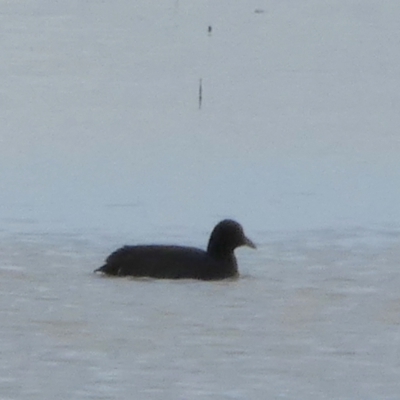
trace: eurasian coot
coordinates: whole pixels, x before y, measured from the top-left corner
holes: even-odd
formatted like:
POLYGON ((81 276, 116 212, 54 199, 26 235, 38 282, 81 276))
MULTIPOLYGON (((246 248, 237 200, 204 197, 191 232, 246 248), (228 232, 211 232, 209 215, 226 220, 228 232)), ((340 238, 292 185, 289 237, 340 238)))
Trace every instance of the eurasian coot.
POLYGON ((177 279, 188 278, 204 280, 218 280, 238 276, 238 269, 234 251, 238 246, 256 247, 252 241, 246 237, 240 224, 232 220, 223 220, 217 224, 211 234, 206 252, 198 248, 164 245, 151 245, 125 246, 112 253, 106 260, 105 264, 93 272, 101 272, 108 275, 123 276, 150 277, 164 279, 177 279))

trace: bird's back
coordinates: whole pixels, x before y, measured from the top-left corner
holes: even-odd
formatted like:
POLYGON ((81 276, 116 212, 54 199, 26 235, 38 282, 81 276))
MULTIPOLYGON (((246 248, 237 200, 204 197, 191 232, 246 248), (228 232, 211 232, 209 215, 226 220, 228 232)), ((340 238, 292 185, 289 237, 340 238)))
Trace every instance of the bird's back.
POLYGON ((237 274, 237 268, 236 261, 233 255, 229 259, 217 260, 212 257, 206 252, 197 248, 176 246, 147 245, 145 246, 125 246, 112 253, 107 259, 105 265, 97 270, 110 275, 146 277, 173 279, 192 278, 206 280, 219 279, 223 279, 237 274))

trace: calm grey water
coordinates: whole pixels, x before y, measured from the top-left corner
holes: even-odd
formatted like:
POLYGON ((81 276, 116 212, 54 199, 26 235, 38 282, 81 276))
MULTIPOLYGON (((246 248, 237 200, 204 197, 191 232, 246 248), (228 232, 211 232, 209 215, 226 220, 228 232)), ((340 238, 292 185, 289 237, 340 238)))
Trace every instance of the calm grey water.
MULTIPOLYGON (((240 399, 252 398, 325 399, 396 399, 399 391, 399 339, 400 309, 398 259, 400 254, 399 231, 350 229, 338 232, 333 230, 308 231, 288 234, 249 232, 258 242, 258 251, 239 249, 238 254, 242 276, 238 281, 215 282, 138 280, 99 277, 90 273, 113 247, 115 238, 83 234, 1 234, 0 309, 1 397, 5 399, 96 398, 182 399, 193 398, 240 399)), ((172 238, 181 244, 191 235, 194 244, 203 246, 208 232, 193 235, 189 229, 172 238)))
POLYGON ((400 257, 400 142, 398 138, 400 94, 400 3, 393 0, 378 3, 374 0, 235 1, 178 1, 150 2, 146 0, 84 1, 0 1, 0 399, 7 399, 275 399, 399 399, 400 306, 398 261, 400 257), (212 226, 226 216, 239 220, 259 250, 238 249, 241 279, 223 282, 166 281, 102 278, 91 273, 118 245, 140 243, 173 243, 205 248, 212 226), (203 103, 199 111, 198 94, 200 78, 203 85, 203 103))

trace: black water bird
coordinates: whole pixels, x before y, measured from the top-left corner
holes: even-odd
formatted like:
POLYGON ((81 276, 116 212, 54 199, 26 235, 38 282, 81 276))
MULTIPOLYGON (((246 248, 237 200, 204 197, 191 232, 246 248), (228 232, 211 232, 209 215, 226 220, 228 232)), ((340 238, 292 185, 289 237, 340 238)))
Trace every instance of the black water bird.
POLYGON ((216 225, 211 234, 206 252, 198 248, 167 245, 149 245, 127 246, 118 249, 107 258, 105 264, 93 272, 101 272, 108 275, 121 276, 150 277, 162 279, 182 279, 219 280, 239 276, 237 262, 233 251, 238 247, 246 246, 256 249, 255 244, 245 236, 242 226, 233 220, 223 220, 216 225))

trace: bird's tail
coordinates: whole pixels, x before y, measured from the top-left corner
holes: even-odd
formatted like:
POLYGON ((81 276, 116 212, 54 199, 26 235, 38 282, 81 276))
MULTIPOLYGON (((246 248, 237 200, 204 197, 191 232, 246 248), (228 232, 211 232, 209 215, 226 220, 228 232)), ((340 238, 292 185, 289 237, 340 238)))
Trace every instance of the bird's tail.
POLYGON ((119 269, 120 269, 118 265, 116 265, 109 263, 107 263, 102 266, 98 268, 93 271, 95 273, 99 272, 103 273, 107 275, 119 275, 119 269))
POLYGON ((104 265, 94 270, 93 273, 99 272, 103 272, 106 273, 106 270, 107 264, 104 265))

